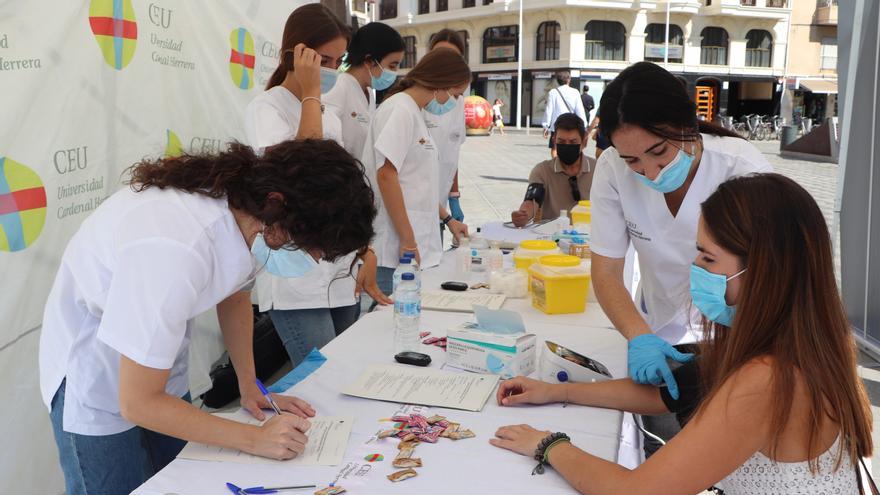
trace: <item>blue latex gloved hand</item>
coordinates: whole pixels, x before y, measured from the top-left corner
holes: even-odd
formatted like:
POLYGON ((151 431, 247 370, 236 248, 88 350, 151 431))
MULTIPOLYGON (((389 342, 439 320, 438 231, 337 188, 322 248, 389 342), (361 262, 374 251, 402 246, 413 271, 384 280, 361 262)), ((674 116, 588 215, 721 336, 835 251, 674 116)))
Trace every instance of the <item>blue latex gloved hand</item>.
POLYGON ((449 197, 448 201, 450 209, 450 213, 454 219, 463 223, 464 217, 463 211, 461 209, 459 198, 455 197, 449 197))
POLYGON ((677 400, 679 396, 678 386, 665 359, 670 358, 682 363, 690 361, 694 358, 693 354, 679 352, 673 346, 654 334, 644 334, 631 339, 628 344, 628 369, 630 378, 637 383, 658 386, 665 382, 672 398, 677 400))

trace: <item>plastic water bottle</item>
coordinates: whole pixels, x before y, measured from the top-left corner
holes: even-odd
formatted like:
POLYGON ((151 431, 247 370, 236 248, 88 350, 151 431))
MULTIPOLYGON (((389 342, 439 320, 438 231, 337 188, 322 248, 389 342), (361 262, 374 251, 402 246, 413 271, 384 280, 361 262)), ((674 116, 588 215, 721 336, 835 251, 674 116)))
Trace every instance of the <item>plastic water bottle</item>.
POLYGON ((399 285, 401 281, 401 278, 404 273, 412 273, 411 259, 406 257, 401 257, 399 260, 399 264, 393 273, 392 279, 393 287, 393 292, 397 293, 396 292, 399 285))
POLYGON ((462 237, 459 241, 458 247, 456 251, 456 276, 460 281, 467 282, 469 279, 471 268, 471 250, 469 240, 467 237, 462 237))
POLYGON ((421 278, 419 266, 418 262, 415 256, 415 252, 409 251, 405 251, 403 257, 410 259, 410 264, 412 271, 415 275, 415 282, 419 289, 421 288, 421 278))
POLYGON ((471 253, 471 264, 470 271, 479 272, 485 271, 487 266, 486 253, 489 247, 488 241, 482 236, 481 229, 477 227, 477 231, 470 237, 469 242, 471 253))
POLYGON ((409 351, 417 352, 419 348, 419 330, 421 308, 420 303, 420 293, 415 283, 414 274, 410 272, 404 272, 401 277, 401 283, 394 292, 394 353, 409 351))

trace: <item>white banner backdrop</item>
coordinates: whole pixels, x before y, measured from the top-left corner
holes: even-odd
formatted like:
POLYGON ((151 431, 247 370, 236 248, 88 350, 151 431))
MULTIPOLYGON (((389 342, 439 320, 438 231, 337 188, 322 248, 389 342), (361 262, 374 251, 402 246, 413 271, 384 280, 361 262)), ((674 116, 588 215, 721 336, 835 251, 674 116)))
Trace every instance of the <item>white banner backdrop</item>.
MULTIPOLYGON (((294 8, 307 1, 275 0, 53 0, 0 2, 0 395, 7 404, 0 414, 0 492, 62 493, 63 484, 47 412, 39 397, 37 351, 43 308, 65 245, 81 223, 107 196, 120 188, 123 170, 139 160, 167 153, 217 151, 231 139, 243 139, 243 108, 261 91, 275 67, 285 19, 294 8)), ((204 391, 204 381, 195 385, 193 392, 204 391)), ((198 362, 202 378, 208 363, 198 362)))

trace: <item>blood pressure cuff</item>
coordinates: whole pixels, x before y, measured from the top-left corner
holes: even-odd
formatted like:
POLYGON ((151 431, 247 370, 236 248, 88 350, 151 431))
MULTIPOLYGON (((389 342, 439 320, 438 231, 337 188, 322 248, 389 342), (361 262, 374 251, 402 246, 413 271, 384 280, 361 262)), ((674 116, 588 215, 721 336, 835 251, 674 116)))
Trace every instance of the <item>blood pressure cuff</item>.
MULTIPOLYGON (((673 399, 669 393, 667 387, 659 387, 661 398, 669 411, 675 413, 678 421, 683 428, 702 401, 703 393, 699 366, 700 360, 698 356, 697 358, 676 368, 672 372, 679 389, 679 399, 673 399)), ((690 346, 674 346, 682 352, 695 352, 690 346)))
POLYGON ((537 183, 530 183, 527 189, 525 194, 524 201, 535 201, 537 204, 542 205, 545 197, 545 188, 543 184, 537 183))

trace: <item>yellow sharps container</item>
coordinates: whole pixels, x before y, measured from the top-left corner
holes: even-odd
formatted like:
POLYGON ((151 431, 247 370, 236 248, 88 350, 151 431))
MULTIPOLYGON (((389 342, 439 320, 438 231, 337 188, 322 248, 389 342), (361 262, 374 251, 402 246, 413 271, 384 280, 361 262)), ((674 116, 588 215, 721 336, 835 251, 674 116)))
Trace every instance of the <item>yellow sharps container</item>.
POLYGON ((519 246, 514 252, 513 257, 516 269, 526 269, 538 260, 542 256, 557 254, 561 253, 556 243, 551 240, 525 240, 520 242, 519 246))
POLYGON ((581 313, 585 310, 590 281, 589 269, 583 266, 580 258, 568 255, 549 255, 538 258, 538 262, 529 267, 529 284, 533 306, 547 314, 581 313))

